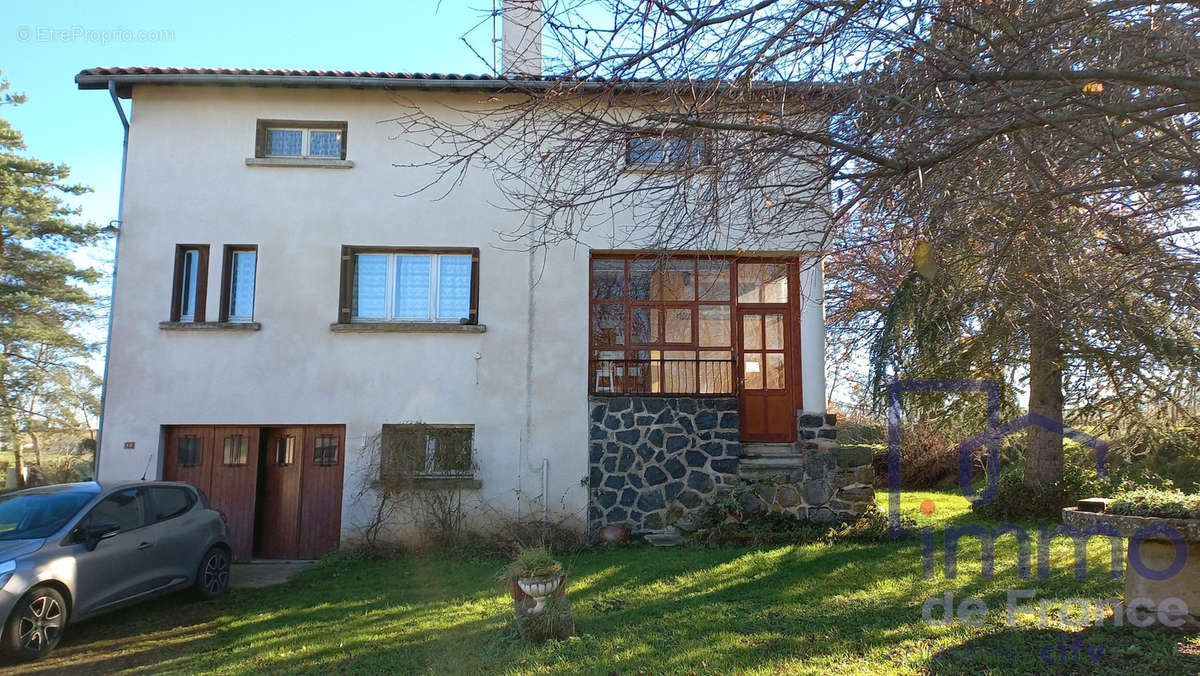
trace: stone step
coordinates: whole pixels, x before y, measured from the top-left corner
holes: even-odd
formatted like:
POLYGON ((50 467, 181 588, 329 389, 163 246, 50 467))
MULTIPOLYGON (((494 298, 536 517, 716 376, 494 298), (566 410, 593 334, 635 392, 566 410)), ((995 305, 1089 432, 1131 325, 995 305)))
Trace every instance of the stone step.
POLYGON ((685 540, 677 529, 672 526, 670 526, 665 529, 657 531, 648 531, 643 534, 644 539, 655 547, 671 547, 683 544, 685 540))
POLYGON ((798 454, 793 454, 786 456, 756 457, 743 457, 739 462, 739 467, 746 468, 764 469, 768 468, 783 469, 793 469, 801 467, 803 464, 802 456, 798 454))
POLYGON ((746 467, 740 466, 737 475, 740 480, 754 482, 772 480, 781 475, 785 476, 789 475, 791 470, 786 470, 772 467, 760 468, 746 467))
POLYGON ((795 455, 795 449, 792 443, 746 443, 741 445, 741 457, 745 458, 764 457, 775 457, 795 455))

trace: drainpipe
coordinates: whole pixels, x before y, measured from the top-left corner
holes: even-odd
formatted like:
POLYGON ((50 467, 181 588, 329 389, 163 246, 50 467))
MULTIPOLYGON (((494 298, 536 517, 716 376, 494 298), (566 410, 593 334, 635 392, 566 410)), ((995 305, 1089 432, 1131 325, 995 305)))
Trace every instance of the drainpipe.
POLYGON ((550 462, 549 458, 543 458, 542 469, 542 492, 543 512, 542 516, 543 538, 544 543, 548 539, 549 535, 548 517, 549 491, 549 468, 550 462))
POLYGON ((117 219, 104 229, 115 233, 114 248, 114 259, 110 293, 110 306, 106 333, 105 352, 100 400, 100 413, 98 421, 97 440, 94 460, 95 468, 95 479, 99 481, 100 456, 102 447, 107 389, 111 351, 112 325, 115 303, 115 293, 117 277, 120 238, 123 224, 123 202, 125 186, 129 133, 130 124, 123 108, 119 102, 115 81, 109 79, 108 90, 123 127, 123 138, 121 171, 118 202, 117 219))

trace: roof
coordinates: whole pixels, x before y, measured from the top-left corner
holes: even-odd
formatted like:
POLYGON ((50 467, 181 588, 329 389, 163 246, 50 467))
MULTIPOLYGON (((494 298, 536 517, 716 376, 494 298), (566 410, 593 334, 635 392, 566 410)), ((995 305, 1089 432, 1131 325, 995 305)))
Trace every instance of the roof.
MULTIPOLYGON (((134 84, 192 85, 239 85, 295 87, 348 87, 353 88, 499 90, 560 87, 565 84, 586 89, 619 87, 634 91, 646 91, 665 87, 669 83, 652 79, 605 80, 598 78, 571 78, 555 76, 508 76, 407 72, 229 68, 116 67, 97 67, 83 70, 74 77, 79 89, 107 89, 110 82, 115 83, 118 95, 128 97, 134 84)), ((812 89, 824 89, 827 85, 802 82, 786 83, 764 83, 772 87, 795 85, 812 89)))
MULTIPOLYGON (((301 87, 376 87, 402 89, 458 89, 495 90, 524 87, 557 85, 568 80, 546 76, 509 76, 499 77, 491 75, 407 72, 228 68, 116 67, 100 67, 83 70, 74 77, 79 89, 107 89, 110 81, 117 83, 119 95, 128 96, 130 87, 135 84, 211 84, 301 87)), ((654 80, 626 80, 622 84, 640 87, 654 86, 654 80)), ((574 81, 580 84, 609 85, 614 83, 596 79, 582 79, 574 81)))

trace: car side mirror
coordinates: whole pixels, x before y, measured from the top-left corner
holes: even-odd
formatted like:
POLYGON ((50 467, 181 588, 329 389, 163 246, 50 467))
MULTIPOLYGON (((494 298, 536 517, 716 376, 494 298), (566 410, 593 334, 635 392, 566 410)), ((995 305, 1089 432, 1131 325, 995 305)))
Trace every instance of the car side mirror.
POLYGON ((86 545, 89 551, 95 550, 99 542, 115 535, 119 532, 120 528, 118 524, 107 522, 95 523, 85 527, 81 527, 76 530, 75 540, 86 545))

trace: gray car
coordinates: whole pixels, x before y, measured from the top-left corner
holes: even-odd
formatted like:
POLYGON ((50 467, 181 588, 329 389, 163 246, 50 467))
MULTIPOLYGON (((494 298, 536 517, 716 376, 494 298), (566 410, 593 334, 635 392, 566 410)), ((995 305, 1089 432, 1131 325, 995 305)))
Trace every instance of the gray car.
POLYGON ((41 487, 0 495, 0 618, 4 618, 0 647, 10 659, 31 660, 44 656, 57 645, 66 624, 169 592, 190 587, 202 598, 212 599, 227 589, 231 556, 227 527, 219 512, 209 506, 203 494, 187 483, 141 481, 114 483, 78 483, 41 487))

